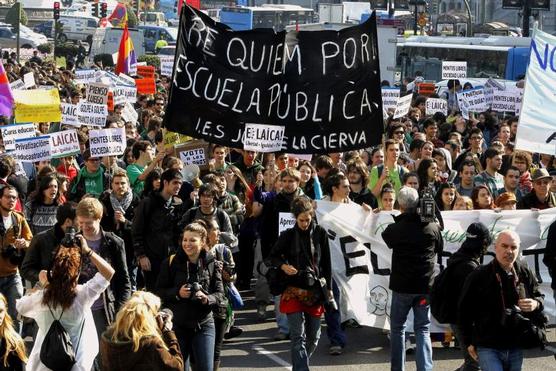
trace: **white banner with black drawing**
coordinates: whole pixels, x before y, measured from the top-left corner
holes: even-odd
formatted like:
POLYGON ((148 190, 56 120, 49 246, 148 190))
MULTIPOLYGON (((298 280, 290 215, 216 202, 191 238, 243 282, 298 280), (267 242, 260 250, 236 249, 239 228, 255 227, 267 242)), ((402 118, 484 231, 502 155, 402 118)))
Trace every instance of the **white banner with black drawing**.
MULTIPOLYGON (((391 264, 391 251, 382 240, 381 233, 389 224, 394 223, 392 216, 400 212, 381 212, 377 214, 366 212, 358 204, 341 204, 318 200, 316 212, 319 224, 329 232, 330 241, 333 276, 341 291, 341 300, 339 304, 343 320, 354 319, 362 325, 390 329, 390 318, 391 292, 388 287, 391 264)), ((448 257, 460 247, 465 238, 465 231, 470 223, 480 221, 488 227, 494 238, 504 229, 513 229, 521 236, 521 250, 523 257, 541 282, 541 290, 545 296, 545 312, 554 322, 555 306, 554 299, 550 284, 551 280, 547 268, 542 261, 549 226, 556 219, 556 208, 540 211, 525 210, 496 212, 488 210, 442 212, 445 228, 443 232, 444 240, 444 252, 438 261, 445 266, 448 257)), ((431 331, 443 331, 441 326, 434 321, 431 331)), ((492 257, 486 256, 485 262, 491 261, 492 257)), ((492 245, 488 251, 493 251, 492 245)))

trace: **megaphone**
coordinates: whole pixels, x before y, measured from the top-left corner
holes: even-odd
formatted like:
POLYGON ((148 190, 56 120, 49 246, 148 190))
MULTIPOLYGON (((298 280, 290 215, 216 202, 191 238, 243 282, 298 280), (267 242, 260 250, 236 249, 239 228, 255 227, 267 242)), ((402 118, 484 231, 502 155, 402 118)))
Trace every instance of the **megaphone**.
POLYGON ((196 178, 198 178, 200 173, 200 169, 198 165, 193 164, 189 164, 184 166, 181 172, 183 177, 185 181, 190 182, 191 182, 196 178))

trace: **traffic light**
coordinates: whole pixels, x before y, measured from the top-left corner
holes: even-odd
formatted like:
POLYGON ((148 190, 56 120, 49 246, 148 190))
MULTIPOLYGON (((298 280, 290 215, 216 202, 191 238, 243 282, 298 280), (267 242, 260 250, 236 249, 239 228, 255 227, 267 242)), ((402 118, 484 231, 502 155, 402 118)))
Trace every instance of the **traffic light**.
POLYGON ((522 0, 503 0, 502 3, 502 8, 507 9, 521 9, 523 6, 524 5, 522 0))
POLYGON ((533 0, 531 3, 531 8, 535 10, 542 10, 549 11, 550 9, 550 1, 548 0, 533 0))
POLYGON ((53 16, 54 20, 58 20, 60 17, 60 2, 56 1, 53 4, 53 16))
POLYGON ((102 18, 106 18, 107 16, 107 3, 101 3, 100 6, 101 7, 100 16, 102 18))
POLYGON ((97 3, 93 3, 92 6, 92 14, 93 16, 98 18, 99 16, 99 4, 97 3))

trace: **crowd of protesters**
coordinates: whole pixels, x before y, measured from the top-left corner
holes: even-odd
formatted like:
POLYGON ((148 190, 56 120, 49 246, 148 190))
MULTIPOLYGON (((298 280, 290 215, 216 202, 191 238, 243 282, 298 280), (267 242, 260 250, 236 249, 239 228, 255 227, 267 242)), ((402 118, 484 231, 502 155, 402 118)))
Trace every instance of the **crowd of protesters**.
MULTIPOLYGON (((156 75, 157 94, 136 96, 137 122, 124 120, 121 106, 114 106, 105 126, 125 128, 128 145, 123 156, 93 157, 89 149, 87 126, 77 128, 81 154, 35 163, 19 163, 8 153, 0 158, 0 199, 2 250, 0 257, 0 313, 7 312, 1 325, 3 366, 27 363, 27 369, 44 369, 39 356, 41 341, 53 320, 58 319, 68 328, 75 347, 86 334, 96 334, 99 342, 93 345, 89 335, 86 347, 78 347, 77 358, 81 369, 182 370, 187 361, 197 370, 218 370, 223 340, 240 336, 243 330, 235 325, 231 296, 238 290, 254 289, 258 319, 266 320, 268 304, 275 304, 276 341, 291 339, 293 370, 306 370, 320 336, 320 318, 324 313, 330 355, 340 355, 347 343, 344 327, 358 325, 354 320, 343 321, 337 308, 324 303, 342 300, 339 288, 331 277, 331 262, 327 237, 314 218, 314 200, 358 204, 369 213, 404 211, 425 191, 433 193, 438 210, 538 210, 556 207, 556 157, 514 149, 518 118, 484 111, 465 120, 453 101, 449 114, 425 115, 425 97, 414 94, 413 106, 407 116, 397 119, 386 116, 384 141, 376 147, 340 153, 314 154, 310 161, 285 152, 264 154, 209 144, 210 162, 194 180, 184 177, 184 164, 166 138, 170 135, 162 125, 171 80, 156 75), (279 213, 292 212, 297 222, 291 231, 278 235, 279 213), (285 275, 285 287, 277 288, 265 270, 274 268, 285 275), (28 360, 17 331, 35 339, 28 360), (81 232, 68 247, 60 244, 75 229, 81 232), (323 291, 316 294, 312 288, 321 278, 323 291), (173 316, 160 316, 161 307, 171 309, 173 316)), ((86 97, 86 86, 76 83, 74 65, 60 68, 39 58, 17 64, 12 54, 3 61, 9 83, 32 71, 37 84, 57 87, 62 101, 75 104, 86 97)), ((47 133, 64 129, 60 122, 36 123, 36 132, 47 133)), ((474 345, 469 329, 472 318, 466 318, 462 338, 468 346, 474 345)), ((547 251, 545 261, 551 272, 556 272, 555 253, 547 251)), ((394 331, 398 349, 403 339, 402 321, 394 331)), ((403 369, 402 358, 396 358, 396 367, 403 369)), ((10 117, 1 117, 3 126, 10 123, 10 117)), ((515 235, 509 235, 510 245, 516 245, 515 235)), ((480 348, 478 358, 488 357, 480 348)), ((450 88, 461 89, 457 80, 450 88)), ((403 293, 403 287, 390 287, 403 293)), ((541 300, 535 309, 543 309, 541 300)))

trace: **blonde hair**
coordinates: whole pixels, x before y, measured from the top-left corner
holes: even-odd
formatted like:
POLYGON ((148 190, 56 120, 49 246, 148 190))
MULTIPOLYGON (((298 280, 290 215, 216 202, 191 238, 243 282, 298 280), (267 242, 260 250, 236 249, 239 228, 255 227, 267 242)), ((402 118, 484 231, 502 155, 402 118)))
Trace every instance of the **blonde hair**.
POLYGON ((4 367, 8 367, 8 357, 10 353, 15 352, 19 359, 25 363, 27 362, 27 354, 25 344, 21 337, 13 327, 13 320, 7 312, 8 308, 7 300, 3 294, 0 294, 0 299, 4 304, 6 313, 3 321, 0 325, 0 337, 4 339, 6 344, 6 350, 2 357, 4 367))
POLYGON ((103 212, 103 207, 99 200, 92 197, 88 197, 81 200, 77 206, 76 213, 77 216, 96 219, 101 219, 103 212))
POLYGON ((115 321, 109 328, 112 330, 111 341, 131 341, 133 344, 133 351, 138 352, 141 340, 146 337, 153 337, 158 338, 165 349, 168 350, 161 336, 161 332, 157 322, 156 317, 161 305, 161 301, 159 297, 149 292, 141 291, 137 291, 131 295, 129 300, 122 306, 117 315, 115 321))

